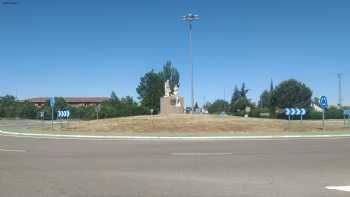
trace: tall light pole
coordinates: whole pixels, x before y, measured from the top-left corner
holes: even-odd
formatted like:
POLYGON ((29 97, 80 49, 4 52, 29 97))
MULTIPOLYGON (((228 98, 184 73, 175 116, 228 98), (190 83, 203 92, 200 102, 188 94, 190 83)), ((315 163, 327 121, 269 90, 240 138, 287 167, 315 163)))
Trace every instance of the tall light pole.
POLYGON ((340 109, 342 106, 342 75, 344 74, 340 73, 337 73, 338 81, 338 105, 340 109))
POLYGON ((192 22, 196 20, 199 20, 199 16, 197 15, 195 15, 190 12, 190 13, 184 16, 182 16, 182 20, 188 22, 189 32, 189 62, 191 69, 191 112, 193 112, 194 108, 194 72, 193 66, 192 51, 192 22))

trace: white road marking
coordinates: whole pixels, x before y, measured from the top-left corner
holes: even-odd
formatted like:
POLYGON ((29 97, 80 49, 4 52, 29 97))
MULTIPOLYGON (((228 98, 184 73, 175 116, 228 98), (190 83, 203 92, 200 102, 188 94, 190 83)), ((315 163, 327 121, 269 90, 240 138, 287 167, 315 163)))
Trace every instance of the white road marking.
POLYGON ((227 153, 221 152, 223 153, 218 152, 208 153, 199 153, 191 152, 193 153, 188 152, 190 153, 171 153, 171 155, 176 156, 217 156, 232 155, 232 153, 227 153))
POLYGON ((4 149, 0 148, 0 151, 7 152, 26 152, 26 150, 14 149, 4 149))
POLYGON ((328 186, 324 188, 327 188, 325 189, 336 190, 350 192, 350 186, 328 186))

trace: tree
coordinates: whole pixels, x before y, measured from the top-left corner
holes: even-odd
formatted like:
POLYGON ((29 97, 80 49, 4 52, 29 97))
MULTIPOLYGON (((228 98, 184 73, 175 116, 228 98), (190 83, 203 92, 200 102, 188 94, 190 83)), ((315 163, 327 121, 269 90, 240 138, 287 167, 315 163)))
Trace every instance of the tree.
POLYGON ((259 103, 259 107, 263 108, 267 108, 270 107, 271 103, 271 93, 269 91, 265 90, 264 90, 260 97, 259 103))
POLYGON ((167 61, 165 65, 163 66, 163 70, 158 74, 160 75, 163 82, 163 83, 167 80, 169 80, 170 88, 171 88, 171 92, 173 92, 173 89, 175 85, 178 86, 180 86, 179 79, 180 81, 180 77, 179 73, 175 67, 173 67, 171 61, 167 61))
POLYGON ((226 101, 221 99, 219 99, 214 102, 212 103, 214 104, 209 105, 208 110, 209 113, 216 113, 227 112, 227 108, 224 106, 226 106, 230 104, 226 101))
POLYGON ((319 97, 314 97, 312 102, 316 105, 319 106, 319 101, 320 101, 319 97))
POLYGON ((6 96, 0 97, 0 117, 5 117, 12 118, 16 117, 17 113, 16 115, 17 110, 16 109, 17 105, 16 98, 14 96, 8 95, 4 95, 6 96))
POLYGON ((140 82, 136 90, 139 95, 139 99, 141 99, 141 105, 149 109, 153 109, 155 113, 158 113, 160 109, 160 99, 164 94, 163 80, 159 74, 155 73, 153 69, 151 71, 147 73, 142 77, 141 76, 140 82))
POLYGON ((309 108, 311 104, 311 102, 312 92, 310 88, 305 85, 305 84, 294 79, 290 79, 280 83, 279 85, 274 88, 272 95, 272 105, 275 107, 281 108, 290 107, 309 108))
POLYGON ((245 84, 246 83, 242 83, 242 85, 240 89, 236 88, 238 87, 236 85, 231 99, 230 109, 231 113, 235 113, 235 112, 243 110, 248 106, 253 106, 253 105, 249 99, 247 98, 247 94, 249 91, 249 89, 246 89, 245 84))
POLYGON ((245 88, 245 83, 242 83, 241 90, 240 88, 239 94, 240 92, 240 97, 242 97, 247 98, 247 94, 249 91, 250 90, 245 88))
POLYGON ((234 91, 232 95, 231 102, 231 104, 235 103, 239 98, 241 94, 236 84, 234 90, 234 91))
POLYGON ((197 102, 196 102, 194 107, 194 111, 195 110, 199 109, 199 106, 197 102))
POLYGON ((273 111, 272 108, 273 108, 272 105, 272 94, 274 89, 273 82, 271 79, 270 86, 270 90, 264 90, 260 97, 259 103, 259 107, 262 108, 268 108, 272 111, 273 111))
POLYGON ((118 97, 114 91, 112 91, 111 95, 110 98, 111 96, 111 101, 115 102, 119 102, 119 98, 118 97))

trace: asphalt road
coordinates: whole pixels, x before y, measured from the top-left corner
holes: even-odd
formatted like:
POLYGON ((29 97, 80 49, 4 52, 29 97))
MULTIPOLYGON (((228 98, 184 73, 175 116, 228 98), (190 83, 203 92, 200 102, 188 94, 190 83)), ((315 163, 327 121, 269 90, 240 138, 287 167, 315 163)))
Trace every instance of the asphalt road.
POLYGON ((0 136, 0 196, 11 197, 71 196, 76 197, 90 196, 95 197, 120 196, 124 197, 133 196, 147 196, 151 197, 168 196, 174 197, 185 196, 211 197, 216 196, 245 197, 256 196, 273 197, 271 196, 295 197, 350 196, 350 192, 324 189, 328 185, 350 185, 350 139, 310 139, 254 140, 207 141, 140 141, 112 140, 70 140, 21 138, 0 136))

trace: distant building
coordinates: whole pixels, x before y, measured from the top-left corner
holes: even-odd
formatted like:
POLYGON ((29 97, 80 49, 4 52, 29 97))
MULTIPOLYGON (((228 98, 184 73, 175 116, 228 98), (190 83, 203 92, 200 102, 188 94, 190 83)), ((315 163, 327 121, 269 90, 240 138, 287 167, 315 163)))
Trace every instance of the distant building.
MULTIPOLYGON (((110 99, 109 97, 63 97, 63 98, 65 101, 65 103, 69 104, 69 105, 78 107, 79 106, 93 106, 101 103, 110 99)), ((50 97, 33 97, 25 100, 27 101, 35 104, 35 106, 40 107, 48 104, 48 99, 49 101, 50 97)))

